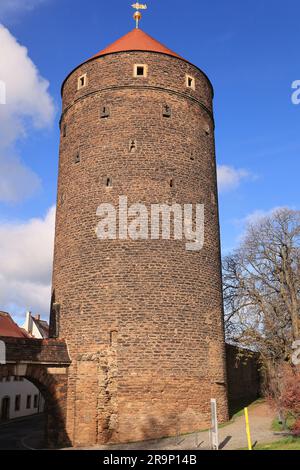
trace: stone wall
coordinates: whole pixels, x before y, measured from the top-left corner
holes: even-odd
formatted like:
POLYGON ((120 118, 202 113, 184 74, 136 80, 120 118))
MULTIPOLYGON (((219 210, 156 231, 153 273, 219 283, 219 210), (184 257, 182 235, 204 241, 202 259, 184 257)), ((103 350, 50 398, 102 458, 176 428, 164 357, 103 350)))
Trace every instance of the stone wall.
POLYGON ((226 345, 227 372, 228 390, 229 409, 231 415, 245 406, 251 403, 260 397, 261 389, 261 380, 259 360, 259 355, 254 353, 250 355, 241 355, 240 351, 237 347, 227 344, 226 345))

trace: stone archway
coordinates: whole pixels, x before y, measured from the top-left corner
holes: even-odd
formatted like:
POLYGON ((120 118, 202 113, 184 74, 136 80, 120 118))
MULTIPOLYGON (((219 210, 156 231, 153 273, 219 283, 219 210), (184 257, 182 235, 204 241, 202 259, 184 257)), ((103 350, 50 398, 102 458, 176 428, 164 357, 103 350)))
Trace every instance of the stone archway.
POLYGON ((42 394, 45 400, 45 408, 47 420, 46 427, 46 439, 49 448, 62 447, 67 447, 71 445, 66 429, 67 398, 68 384, 68 369, 71 362, 68 354, 66 345, 64 341, 56 340, 41 340, 29 339, 7 338, 2 337, 1 340, 5 344, 6 352, 6 360, 5 364, 0 364, 0 378, 4 378, 10 376, 24 377, 35 385, 42 394))
POLYGON ((23 377, 33 383, 39 389, 45 400, 46 426, 45 432, 46 440, 49 448, 53 448, 66 446, 67 447, 71 445, 65 429, 66 413, 67 387, 67 381, 68 377, 65 369, 51 368, 41 365, 18 365, 8 364, 0 366, 0 379, 10 376, 16 376, 23 377))

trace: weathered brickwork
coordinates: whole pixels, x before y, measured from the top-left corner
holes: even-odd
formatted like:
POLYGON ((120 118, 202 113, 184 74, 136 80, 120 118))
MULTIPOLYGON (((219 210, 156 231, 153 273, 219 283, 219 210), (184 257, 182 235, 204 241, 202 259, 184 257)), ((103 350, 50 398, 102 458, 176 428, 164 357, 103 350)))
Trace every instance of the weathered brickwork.
POLYGON ((65 365, 69 366, 70 360, 65 342, 60 340, 48 339, 18 338, 1 336, 1 341, 5 343, 6 351, 6 361, 12 363, 19 363, 44 364, 53 365, 57 364, 60 366, 65 365))
MULTIPOLYGON (((212 88, 204 73, 186 61, 154 52, 122 52, 97 58, 82 65, 68 76, 62 90, 63 98, 53 285, 53 311, 59 310, 59 337, 66 339, 72 363, 69 372, 67 416, 67 431, 73 445, 131 441, 188 432, 207 426, 210 418, 210 397, 218 398, 220 421, 228 418, 221 284, 219 228, 212 106, 212 88), (120 195, 127 195, 129 204, 141 202, 149 206, 154 203, 203 203, 205 207, 205 246, 200 252, 187 252, 184 241, 148 240, 99 241, 96 235, 97 219, 96 210, 101 202, 117 204, 120 195), (148 77, 133 77, 133 64, 147 64, 148 77), (186 88, 186 73, 196 78, 196 91, 186 88), (87 86, 77 91, 78 77, 87 73, 87 86), (171 109, 170 117, 164 117, 164 105, 171 109), (104 107, 109 109, 109 117, 101 117, 104 107), (131 140, 135 140, 136 148, 130 152, 131 140)), ((55 331, 55 317, 53 312, 51 328, 55 331)))

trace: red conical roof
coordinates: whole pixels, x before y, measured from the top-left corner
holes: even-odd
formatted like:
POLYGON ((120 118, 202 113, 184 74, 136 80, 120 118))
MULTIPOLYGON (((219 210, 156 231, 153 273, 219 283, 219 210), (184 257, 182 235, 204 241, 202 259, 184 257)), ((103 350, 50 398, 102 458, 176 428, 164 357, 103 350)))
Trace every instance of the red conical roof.
POLYGON ((116 41, 112 44, 95 55, 93 58, 99 57, 107 54, 126 51, 144 51, 157 52, 166 54, 171 55, 178 58, 182 58, 179 55, 172 51, 162 44, 144 32, 140 29, 135 29, 130 32, 116 41))

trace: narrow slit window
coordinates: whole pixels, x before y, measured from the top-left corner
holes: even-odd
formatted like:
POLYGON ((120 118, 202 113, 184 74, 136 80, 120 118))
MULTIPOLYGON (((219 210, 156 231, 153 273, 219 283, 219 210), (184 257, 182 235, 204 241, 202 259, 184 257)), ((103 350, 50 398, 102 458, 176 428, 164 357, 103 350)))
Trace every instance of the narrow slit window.
POLYGON ((195 90, 195 78, 191 76, 187 75, 186 78, 186 83, 187 87, 193 90, 195 90))
POLYGON ((170 181, 170 188, 173 188, 174 184, 174 182, 172 178, 170 181))
POLYGON ((147 65, 143 64, 135 64, 134 67, 134 76, 135 78, 140 77, 147 77, 148 72, 148 68, 147 65))
POLYGON ((79 151, 75 156, 74 160, 75 164, 79 164, 81 160, 81 157, 79 151))
POLYGON ((78 79, 78 90, 86 86, 87 84, 87 74, 85 74, 81 76, 78 79))
POLYGON ((131 141, 130 139, 129 148, 130 153, 132 153, 136 152, 137 148, 137 141, 133 139, 131 141))
POLYGON ((107 178, 106 181, 106 186, 107 188, 111 188, 112 186, 112 178, 107 178))
POLYGON ((100 114, 101 118, 108 118, 110 115, 110 111, 108 107, 107 106, 103 106, 101 109, 101 113, 100 114))
POLYGON ((163 108, 163 117, 170 118, 171 116, 171 107, 168 105, 164 105, 163 108))

